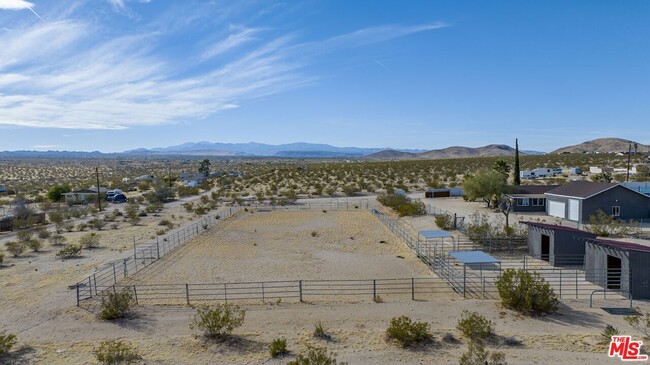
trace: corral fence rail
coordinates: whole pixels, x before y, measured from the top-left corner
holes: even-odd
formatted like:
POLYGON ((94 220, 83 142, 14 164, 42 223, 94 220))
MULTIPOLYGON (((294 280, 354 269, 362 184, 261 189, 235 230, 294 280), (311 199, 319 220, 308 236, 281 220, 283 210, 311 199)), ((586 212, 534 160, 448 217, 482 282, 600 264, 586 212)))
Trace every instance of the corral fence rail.
POLYGON ((77 305, 84 301, 98 296, 102 291, 115 286, 123 279, 147 267, 158 260, 171 251, 207 230, 221 221, 230 217, 238 212, 247 210, 251 211, 304 210, 341 211, 366 210, 370 208, 368 199, 359 199, 352 201, 338 199, 327 203, 296 203, 288 205, 280 205, 249 203, 241 206, 225 207, 210 215, 206 215, 198 221, 189 225, 175 229, 166 235, 157 237, 155 241, 142 244, 133 243, 133 254, 127 257, 107 263, 104 267, 98 270, 91 275, 70 287, 76 289, 77 305))
POLYGON ((138 304, 202 304, 212 302, 242 302, 251 301, 274 302, 280 300, 303 302, 330 302, 335 297, 341 297, 379 301, 388 298, 396 297, 417 300, 435 298, 438 294, 449 293, 449 287, 444 279, 428 277, 415 277, 411 278, 350 280, 305 280, 283 281, 249 282, 215 283, 157 284, 114 285, 98 288, 98 293, 115 292, 129 290, 138 304))

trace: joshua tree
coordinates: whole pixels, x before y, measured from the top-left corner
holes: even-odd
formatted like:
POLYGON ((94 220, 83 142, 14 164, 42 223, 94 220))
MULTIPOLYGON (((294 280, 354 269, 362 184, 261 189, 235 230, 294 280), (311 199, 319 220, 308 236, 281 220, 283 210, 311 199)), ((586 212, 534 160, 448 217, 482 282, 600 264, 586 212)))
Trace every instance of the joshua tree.
POLYGON ((205 159, 201 162, 198 172, 204 174, 206 178, 208 177, 210 169, 210 163, 209 159, 205 159))

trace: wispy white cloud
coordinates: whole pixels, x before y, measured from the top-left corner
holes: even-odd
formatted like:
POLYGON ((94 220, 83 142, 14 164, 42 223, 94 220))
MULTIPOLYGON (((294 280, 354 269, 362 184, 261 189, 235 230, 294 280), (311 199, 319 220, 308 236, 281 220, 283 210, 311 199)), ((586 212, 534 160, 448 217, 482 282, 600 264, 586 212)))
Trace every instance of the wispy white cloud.
MULTIPOLYGON (((84 129, 124 129, 136 126, 153 126, 206 118, 221 111, 236 108, 244 101, 278 93, 313 82, 316 77, 306 73, 305 66, 319 54, 388 40, 409 34, 440 28, 445 25, 403 26, 395 25, 369 28, 317 42, 298 43, 293 35, 282 35, 262 40, 262 28, 231 28, 230 34, 207 45, 195 54, 176 58, 159 52, 166 35, 160 31, 102 39, 95 36, 102 31, 101 26, 84 21, 67 20, 38 24, 3 35, 0 40, 0 125, 41 128, 84 129), (217 60, 217 66, 203 62, 217 60)), ((125 6, 122 0, 108 0, 116 7, 125 6)))
POLYGON ((0 9, 11 10, 24 10, 31 9, 34 5, 34 4, 27 1, 21 0, 0 0, 0 9))

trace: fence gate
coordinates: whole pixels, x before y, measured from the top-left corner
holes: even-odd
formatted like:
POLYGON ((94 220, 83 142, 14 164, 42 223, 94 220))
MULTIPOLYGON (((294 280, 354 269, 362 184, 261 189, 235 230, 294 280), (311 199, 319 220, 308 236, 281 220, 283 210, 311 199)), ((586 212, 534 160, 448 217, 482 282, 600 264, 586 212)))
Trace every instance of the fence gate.
POLYGON ((465 217, 460 217, 455 214, 454 215, 454 229, 456 229, 461 228, 464 224, 465 217))

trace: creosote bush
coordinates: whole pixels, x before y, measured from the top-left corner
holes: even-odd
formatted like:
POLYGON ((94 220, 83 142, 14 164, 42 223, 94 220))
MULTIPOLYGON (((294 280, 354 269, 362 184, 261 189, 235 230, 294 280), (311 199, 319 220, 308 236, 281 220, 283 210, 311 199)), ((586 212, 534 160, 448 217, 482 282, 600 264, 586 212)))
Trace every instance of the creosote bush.
POLYGON ((136 348, 127 342, 120 340, 107 340, 101 342, 99 346, 92 351, 98 361, 102 364, 110 365, 111 364, 126 364, 134 362, 141 358, 136 348))
POLYGON ((274 358, 288 354, 287 345, 287 340, 283 338, 278 338, 273 340, 269 346, 269 349, 270 355, 273 359, 274 358))
POLYGON ((498 352, 493 352, 491 353, 485 350, 484 344, 481 342, 471 341, 468 345, 468 351, 460 357, 459 365, 507 365, 505 358, 505 354, 498 352))
POLYGON ((646 337, 650 337, 650 312, 646 312, 645 315, 642 315, 639 307, 634 307, 637 314, 625 316, 624 319, 629 325, 638 331, 646 337))
POLYGON ((330 352, 329 354, 326 349, 318 347, 308 347, 307 352, 303 354, 304 353, 299 353, 296 357, 296 359, 287 363, 287 365, 347 365, 347 362, 338 362, 336 358, 336 353, 330 352))
POLYGON ((387 338, 395 341, 405 348, 415 344, 425 342, 432 339, 432 335, 429 330, 429 324, 425 322, 412 321, 409 317, 405 316, 393 317, 386 331, 387 338))
POLYGON ((8 251, 15 257, 17 257, 24 252, 26 247, 25 246, 24 242, 14 241, 10 241, 5 244, 7 251, 8 251))
POLYGON ((43 247, 43 241, 39 239, 31 239, 27 241, 26 240, 25 245, 34 252, 36 252, 40 251, 43 247))
POLYGON ((10 351, 16 343, 17 342, 16 337, 15 335, 11 334, 6 334, 6 332, 0 332, 0 356, 10 351))
POLYGON ((204 337, 211 340, 221 340, 227 338, 231 334, 234 329, 239 327, 244 323, 245 317, 245 310, 233 304, 217 304, 214 306, 202 306, 198 308, 193 318, 190 328, 202 331, 204 337))
POLYGON ((377 201, 378 201, 385 206, 392 208, 395 211, 401 216, 411 216, 426 215, 426 209, 424 203, 420 201, 413 202, 408 198, 404 196, 400 195, 390 194, 381 194, 377 196, 377 201))
POLYGON ((112 320, 126 317, 131 311, 135 303, 133 293, 128 289, 120 291, 109 291, 104 294, 101 299, 101 309, 99 313, 99 318, 106 320, 112 320))
POLYGON ((496 281, 496 286, 500 295, 501 301, 504 306, 526 314, 536 314, 553 313, 558 310, 559 301, 552 287, 537 273, 533 273, 520 269, 514 269, 510 268, 505 270, 502 274, 496 281))
POLYGON ((100 235, 99 235, 95 233, 90 233, 85 235, 80 238, 79 242, 81 246, 88 249, 93 248, 95 248, 99 246, 100 239, 100 235))
POLYGON ((64 259, 72 258, 77 257, 80 255, 82 248, 80 245, 76 245, 72 244, 71 245, 67 245, 56 253, 56 257, 64 259))
POLYGON ((482 315, 476 312, 472 312, 465 310, 462 313, 461 318, 457 324, 457 329, 467 338, 473 342, 486 340, 494 334, 494 324, 482 315))
POLYGON ((447 214, 439 214, 435 215, 435 222, 437 227, 443 230, 447 230, 453 228, 453 219, 451 215, 447 214))

